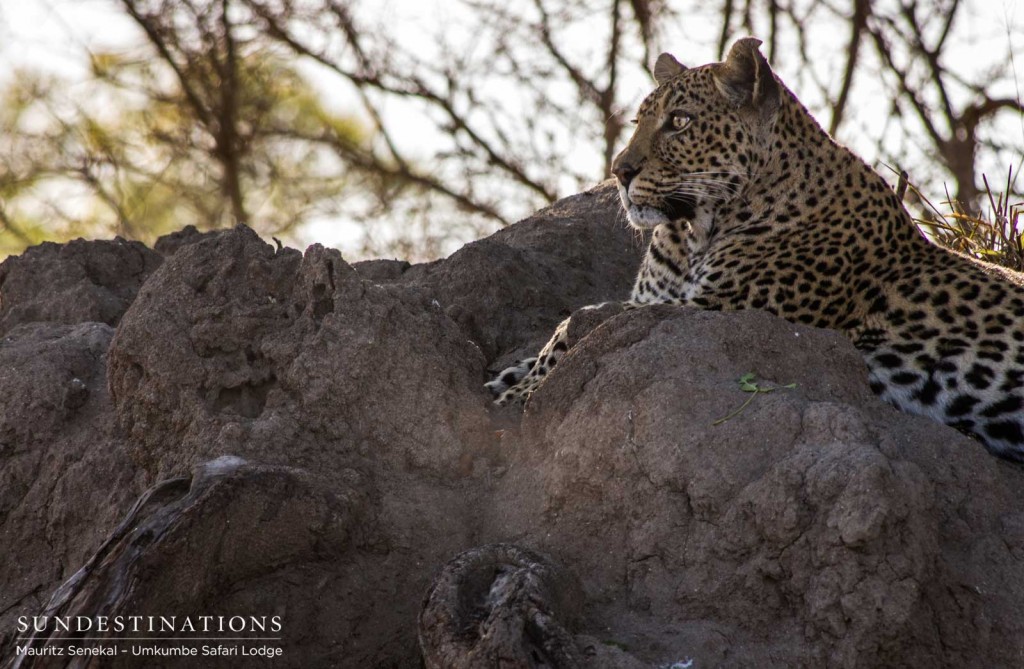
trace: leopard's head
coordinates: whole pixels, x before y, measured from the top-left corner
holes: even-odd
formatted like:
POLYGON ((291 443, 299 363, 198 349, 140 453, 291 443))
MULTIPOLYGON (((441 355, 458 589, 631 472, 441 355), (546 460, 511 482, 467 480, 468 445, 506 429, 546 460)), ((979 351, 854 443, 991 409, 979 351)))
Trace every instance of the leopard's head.
POLYGON ((725 61, 688 69, 669 54, 659 56, 653 73, 659 86, 641 104, 636 120, 636 129, 627 146, 614 160, 612 170, 617 179, 620 196, 632 226, 644 229, 673 221, 694 219, 700 211, 710 211, 737 196, 759 166, 765 162, 769 146, 766 141, 780 108, 780 86, 758 48, 760 41, 754 38, 744 38, 735 43, 725 61))

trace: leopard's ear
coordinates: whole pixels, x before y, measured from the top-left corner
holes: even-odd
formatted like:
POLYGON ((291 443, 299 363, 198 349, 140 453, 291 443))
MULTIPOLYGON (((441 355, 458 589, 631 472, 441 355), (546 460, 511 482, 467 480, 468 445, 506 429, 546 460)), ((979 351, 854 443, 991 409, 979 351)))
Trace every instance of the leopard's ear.
POLYGON ((653 75, 658 85, 661 85, 686 70, 686 66, 680 63, 669 53, 662 53, 658 58, 653 69, 653 75))
POLYGON ((760 40, 750 36, 739 40, 733 45, 725 61, 713 66, 714 79, 722 94, 739 107, 748 107, 759 110, 765 117, 773 115, 777 110, 780 103, 780 95, 779 86, 768 63, 759 50, 760 40))

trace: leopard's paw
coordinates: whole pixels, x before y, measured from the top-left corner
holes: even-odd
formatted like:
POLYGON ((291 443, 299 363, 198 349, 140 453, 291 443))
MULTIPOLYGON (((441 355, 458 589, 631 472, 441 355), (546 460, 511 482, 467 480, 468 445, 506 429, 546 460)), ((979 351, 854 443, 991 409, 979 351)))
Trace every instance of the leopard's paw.
POLYGON ((513 365, 503 370, 496 375, 494 379, 484 385, 492 394, 497 399, 496 403, 502 405, 500 401, 503 396, 529 374, 536 363, 537 357, 530 357, 518 361, 513 365))

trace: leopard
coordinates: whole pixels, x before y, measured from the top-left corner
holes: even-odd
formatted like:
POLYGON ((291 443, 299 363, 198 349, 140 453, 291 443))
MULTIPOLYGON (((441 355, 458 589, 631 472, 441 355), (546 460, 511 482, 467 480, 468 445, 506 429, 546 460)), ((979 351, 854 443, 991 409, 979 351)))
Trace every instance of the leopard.
MULTIPOLYGON (((1024 275, 939 246, 922 233, 891 184, 852 151, 831 138, 768 64, 757 38, 746 37, 734 42, 724 61, 689 68, 665 52, 652 69, 657 88, 640 103, 632 136, 610 166, 629 225, 651 234, 626 309, 661 303, 710 310, 760 309, 795 323, 842 332, 864 357, 871 391, 897 409, 945 423, 979 440, 993 455, 1024 464, 1024 275)), ((537 356, 515 363, 487 384, 499 405, 524 404, 568 350, 566 319, 537 356)))

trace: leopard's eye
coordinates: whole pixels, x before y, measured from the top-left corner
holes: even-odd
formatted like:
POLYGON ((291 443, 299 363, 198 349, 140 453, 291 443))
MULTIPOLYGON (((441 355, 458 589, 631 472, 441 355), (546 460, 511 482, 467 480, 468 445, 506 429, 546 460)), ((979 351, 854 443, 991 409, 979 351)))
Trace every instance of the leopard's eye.
POLYGON ((638 118, 633 118, 628 122, 633 125, 638 125, 639 121, 638 118))
POLYGON ((666 130, 679 131, 687 127, 692 120, 690 115, 680 112, 673 112, 667 120, 665 125, 666 130))

